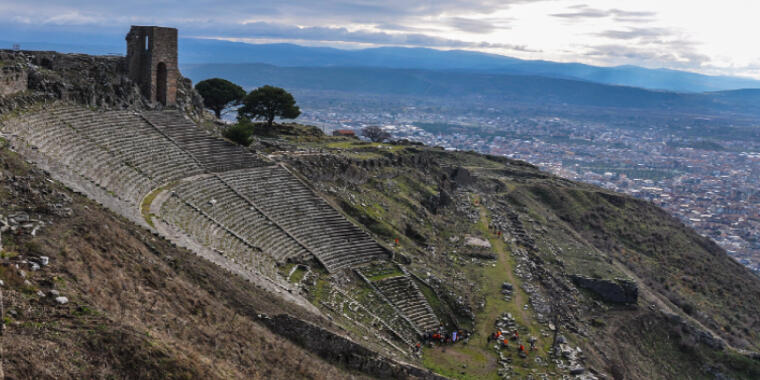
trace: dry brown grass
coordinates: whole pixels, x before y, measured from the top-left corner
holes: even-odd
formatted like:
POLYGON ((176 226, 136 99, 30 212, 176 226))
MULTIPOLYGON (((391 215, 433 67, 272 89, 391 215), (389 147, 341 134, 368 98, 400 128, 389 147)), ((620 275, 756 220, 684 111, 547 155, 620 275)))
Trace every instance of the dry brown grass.
MULTIPOLYGON (((250 379, 295 378, 326 379, 356 377, 272 333, 257 321, 256 313, 288 313, 322 324, 326 322, 255 287, 184 250, 178 249, 125 221, 80 196, 71 195, 74 199, 74 216, 68 219, 45 215, 54 222, 35 237, 15 236, 12 243, 21 256, 4 260, 0 275, 6 283, 3 293, 8 326, 2 339, 4 371, 8 378, 21 379, 69 378, 167 378, 184 379, 243 378, 250 379), (50 265, 37 272, 25 271, 32 286, 26 286, 13 265, 22 259, 42 255, 50 256, 50 265), (57 306, 50 297, 36 296, 37 289, 46 293, 54 288, 71 301, 65 305, 57 306)), ((5 168, 13 171, 19 163, 0 152, 5 168)), ((12 199, 16 208, 24 205, 23 199, 12 199)), ((0 199, 0 204, 9 204, 10 199, 0 199)))

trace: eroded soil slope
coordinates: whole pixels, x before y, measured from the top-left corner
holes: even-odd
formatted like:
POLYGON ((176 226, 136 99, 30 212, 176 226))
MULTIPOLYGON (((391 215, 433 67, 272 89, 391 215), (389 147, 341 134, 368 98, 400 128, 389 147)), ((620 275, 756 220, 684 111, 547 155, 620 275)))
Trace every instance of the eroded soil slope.
POLYGON ((0 264, 5 329, 2 338, 2 364, 6 377, 22 379, 66 378, 175 378, 198 379, 225 378, 308 378, 323 379, 359 377, 334 366, 271 332, 256 320, 259 313, 273 314, 286 313, 323 325, 327 322, 259 290, 249 283, 229 274, 186 251, 179 249, 118 217, 83 197, 70 192, 24 162, 0 140, 0 216, 10 228, 2 234, 2 257, 0 264))

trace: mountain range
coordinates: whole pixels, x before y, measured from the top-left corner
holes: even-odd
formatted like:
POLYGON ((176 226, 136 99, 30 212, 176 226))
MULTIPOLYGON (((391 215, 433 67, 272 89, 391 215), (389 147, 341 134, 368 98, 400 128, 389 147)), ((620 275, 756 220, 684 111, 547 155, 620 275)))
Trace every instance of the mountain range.
POLYGON ((663 69, 651 69, 634 66, 601 67, 575 63, 523 60, 505 56, 471 51, 455 50, 447 51, 423 48, 385 47, 356 50, 346 50, 322 47, 307 47, 290 44, 250 44, 215 40, 185 39, 180 44, 180 63, 264 63, 277 66, 330 67, 363 67, 436 70, 452 70, 496 74, 529 75, 588 81, 605 84, 619 85, 680 92, 698 92, 753 88, 760 88, 760 81, 744 78, 721 76, 711 76, 682 71, 663 69))
MULTIPOLYGON (((760 81, 748 78, 724 76, 712 76, 683 71, 664 69, 654 69, 632 66, 603 67, 576 63, 524 60, 500 55, 460 50, 442 50, 423 48, 385 47, 351 50, 323 47, 310 47, 291 44, 252 44, 211 39, 181 38, 179 42, 179 59, 182 64, 259 63, 287 67, 358 67, 452 71, 486 74, 526 75, 586 81, 603 84, 618 85, 679 92, 700 92, 760 88, 760 81)), ((123 41, 106 37, 85 41, 80 36, 65 40, 60 38, 52 42, 20 42, 22 49, 43 50, 54 50, 62 52, 81 52, 89 54, 124 54, 123 41)), ((0 40, 0 47, 10 48, 15 42, 0 40)))
POLYGON ((366 94, 396 96, 409 96, 432 99, 453 99, 464 102, 474 102, 500 107, 519 104, 535 106, 557 105, 575 107, 600 107, 633 110, 661 111, 705 115, 716 115, 725 113, 740 114, 756 117, 760 116, 760 109, 752 105, 760 103, 760 90, 752 89, 703 93, 684 93, 650 90, 634 87, 602 84, 586 81, 531 75, 521 75, 478 72, 366 67, 285 67, 266 64, 241 63, 237 64, 187 64, 182 66, 182 73, 196 82, 211 77, 223 77, 249 89, 268 84, 294 90, 331 91, 347 94, 366 94))

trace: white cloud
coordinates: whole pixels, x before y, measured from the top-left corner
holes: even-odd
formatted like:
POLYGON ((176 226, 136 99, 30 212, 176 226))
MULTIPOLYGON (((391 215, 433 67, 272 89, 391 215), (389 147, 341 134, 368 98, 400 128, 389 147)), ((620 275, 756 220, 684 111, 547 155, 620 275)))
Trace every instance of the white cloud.
POLYGON ((45 24, 68 25, 81 25, 96 24, 105 21, 103 19, 87 15, 82 14, 76 11, 73 11, 55 15, 54 15, 42 21, 45 24))
POLYGON ((450 0, 424 1, 390 0, 293 0, 278 2, 239 0, 213 3, 203 0, 164 1, 142 0, 115 2, 88 0, 31 0, 23 2, 0 0, 0 33, 18 24, 20 29, 35 27, 53 34, 70 28, 80 33, 123 34, 130 24, 157 24, 179 27, 181 34, 251 41, 276 40, 335 46, 370 46, 395 45, 469 49, 509 55, 521 58, 579 62, 604 65, 635 64, 653 67, 669 67, 712 73, 759 76, 760 51, 748 42, 760 32, 756 17, 760 12, 760 3, 743 0, 723 0, 719 2, 684 0, 586 0, 579 4, 578 0, 450 0))

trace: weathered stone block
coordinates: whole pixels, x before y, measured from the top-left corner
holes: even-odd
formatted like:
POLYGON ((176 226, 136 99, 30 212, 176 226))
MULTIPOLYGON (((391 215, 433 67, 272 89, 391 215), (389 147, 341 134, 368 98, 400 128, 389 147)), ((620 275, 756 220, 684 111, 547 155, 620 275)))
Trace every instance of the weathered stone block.
POLYGON ((636 283, 632 281, 623 279, 599 279, 586 277, 578 275, 571 275, 570 277, 577 286, 591 291, 597 294, 606 302, 621 303, 636 303, 638 296, 638 287, 636 283))

